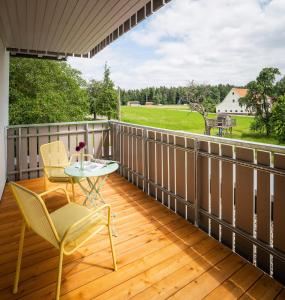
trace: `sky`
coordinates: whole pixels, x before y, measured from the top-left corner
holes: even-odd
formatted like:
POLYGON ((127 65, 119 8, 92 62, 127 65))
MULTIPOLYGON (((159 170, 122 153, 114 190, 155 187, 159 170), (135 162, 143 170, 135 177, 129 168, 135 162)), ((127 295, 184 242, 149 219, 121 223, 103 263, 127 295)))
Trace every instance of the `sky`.
POLYGON ((185 85, 192 80, 198 83, 205 83, 212 84, 227 83, 238 86, 244 85, 255 78, 263 67, 278 67, 283 75, 285 71, 285 0, 173 0, 133 29, 105 48, 91 59, 77 58, 68 58, 69 63, 82 72, 84 78, 88 80, 94 79, 102 80, 105 61, 111 67, 111 77, 116 86, 126 89, 141 88, 151 86, 176 86, 185 85))

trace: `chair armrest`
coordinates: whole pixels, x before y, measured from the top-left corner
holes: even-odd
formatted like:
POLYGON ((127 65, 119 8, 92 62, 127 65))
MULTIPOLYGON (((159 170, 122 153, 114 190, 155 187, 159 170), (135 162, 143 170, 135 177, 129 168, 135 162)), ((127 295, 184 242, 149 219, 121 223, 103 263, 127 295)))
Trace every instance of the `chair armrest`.
MULTIPOLYGON (((76 157, 80 157, 81 154, 79 154, 75 153, 71 155, 69 162, 71 163, 73 158, 76 157)), ((88 158, 93 159, 93 155, 89 154, 83 154, 83 157, 90 157, 88 158)))
POLYGON ((58 190, 63 190, 66 196, 68 203, 70 203, 70 199, 66 189, 62 187, 55 187, 57 188, 49 189, 49 190, 39 194, 37 194, 41 197, 48 195, 50 193, 54 192, 58 190))
POLYGON ((100 207, 93 210, 91 210, 91 213, 80 220, 71 225, 66 231, 64 235, 62 240, 62 244, 64 244, 69 235, 72 231, 76 231, 77 228, 81 228, 79 227, 82 226, 83 223, 88 224, 88 221, 93 219, 94 216, 100 211, 106 208, 108 209, 108 212, 107 225, 110 226, 111 220, 111 206, 107 204, 105 204, 101 206, 100 207))

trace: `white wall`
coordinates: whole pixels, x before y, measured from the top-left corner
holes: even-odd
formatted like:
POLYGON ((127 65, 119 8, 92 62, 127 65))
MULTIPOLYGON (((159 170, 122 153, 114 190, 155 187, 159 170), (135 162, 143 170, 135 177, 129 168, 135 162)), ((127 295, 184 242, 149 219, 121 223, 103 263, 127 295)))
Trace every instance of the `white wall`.
POLYGON ((6 179, 6 133, 5 128, 8 124, 8 109, 9 87, 9 53, 5 51, 5 48, 0 38, 0 199, 5 185, 6 179))
POLYGON ((239 102, 240 97, 238 93, 236 93, 234 89, 231 89, 231 90, 228 94, 223 101, 216 106, 216 113, 244 114, 247 114, 248 112, 244 106, 240 107, 239 102))

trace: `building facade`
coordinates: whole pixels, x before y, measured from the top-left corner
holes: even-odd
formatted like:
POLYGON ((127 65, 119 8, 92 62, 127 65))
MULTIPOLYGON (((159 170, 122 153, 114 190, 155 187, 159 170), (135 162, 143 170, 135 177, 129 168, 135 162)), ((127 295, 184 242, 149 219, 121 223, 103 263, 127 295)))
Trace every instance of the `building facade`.
POLYGON ((243 88, 232 88, 223 101, 216 106, 216 113, 220 113, 239 114, 249 114, 250 112, 251 111, 247 110, 245 106, 240 106, 239 101, 240 98, 245 97, 247 93, 247 89, 243 88))

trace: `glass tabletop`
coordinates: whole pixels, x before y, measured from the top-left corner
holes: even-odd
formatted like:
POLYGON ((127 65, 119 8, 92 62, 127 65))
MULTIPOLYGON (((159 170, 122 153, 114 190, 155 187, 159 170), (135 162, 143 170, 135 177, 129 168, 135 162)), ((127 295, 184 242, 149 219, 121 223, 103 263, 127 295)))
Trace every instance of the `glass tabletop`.
POLYGON ((64 171, 65 174, 72 177, 94 177, 105 176, 114 172, 119 168, 119 165, 115 162, 104 165, 101 165, 97 163, 84 161, 84 165, 83 163, 84 169, 80 171, 80 163, 75 163, 65 168, 64 171))

